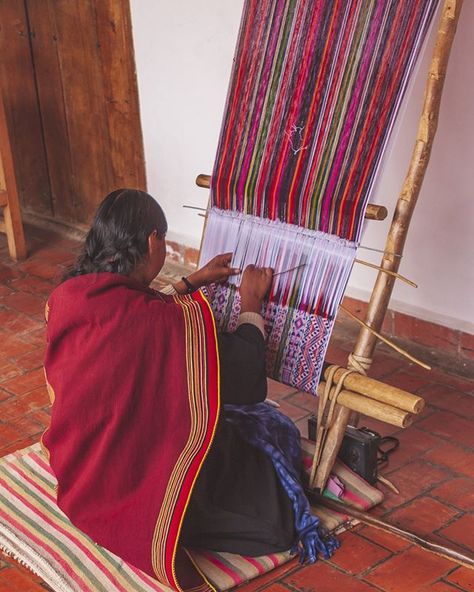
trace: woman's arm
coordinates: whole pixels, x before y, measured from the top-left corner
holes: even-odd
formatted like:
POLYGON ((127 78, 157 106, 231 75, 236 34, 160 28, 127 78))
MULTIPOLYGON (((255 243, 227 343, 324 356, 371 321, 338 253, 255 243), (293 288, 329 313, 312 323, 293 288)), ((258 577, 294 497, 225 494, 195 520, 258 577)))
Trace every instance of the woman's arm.
POLYGON ((231 268, 230 265, 232 257, 232 253, 226 253, 215 257, 204 266, 187 276, 186 281, 182 279, 173 285, 174 290, 179 294, 187 294, 192 289, 196 290, 212 283, 225 281, 232 275, 236 275, 242 272, 240 269, 231 268))
POLYGON ((262 307, 263 299, 269 290, 274 272, 269 268, 258 268, 250 266, 245 269, 240 287, 241 303, 241 314, 239 318, 236 331, 232 334, 224 333, 218 337, 221 368, 221 402, 231 404, 254 404, 264 401, 267 395, 267 386, 265 364, 265 335, 263 319, 260 314, 262 307))

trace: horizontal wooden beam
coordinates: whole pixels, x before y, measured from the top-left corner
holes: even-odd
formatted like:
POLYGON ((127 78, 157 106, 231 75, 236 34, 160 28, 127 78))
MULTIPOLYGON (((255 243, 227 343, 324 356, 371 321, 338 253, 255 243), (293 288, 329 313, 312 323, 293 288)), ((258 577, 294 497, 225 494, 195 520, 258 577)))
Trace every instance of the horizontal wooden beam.
MULTIPOLYGON (((384 206, 373 204, 368 204, 365 215, 365 218, 369 220, 384 220, 388 214, 388 209, 384 206)), ((210 184, 211 176, 204 174, 199 174, 196 179, 197 186, 204 188, 210 188, 210 184)))

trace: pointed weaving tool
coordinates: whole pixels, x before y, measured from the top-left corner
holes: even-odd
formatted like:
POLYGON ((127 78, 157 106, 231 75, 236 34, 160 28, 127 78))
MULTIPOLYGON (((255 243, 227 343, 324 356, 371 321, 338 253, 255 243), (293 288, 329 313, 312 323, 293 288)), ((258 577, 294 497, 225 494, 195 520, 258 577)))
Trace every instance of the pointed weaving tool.
POLYGON ((273 277, 275 277, 282 274, 288 273, 292 271, 296 270, 303 267, 307 265, 306 263, 302 263, 302 264, 296 266, 283 271, 278 272, 273 274, 273 277))

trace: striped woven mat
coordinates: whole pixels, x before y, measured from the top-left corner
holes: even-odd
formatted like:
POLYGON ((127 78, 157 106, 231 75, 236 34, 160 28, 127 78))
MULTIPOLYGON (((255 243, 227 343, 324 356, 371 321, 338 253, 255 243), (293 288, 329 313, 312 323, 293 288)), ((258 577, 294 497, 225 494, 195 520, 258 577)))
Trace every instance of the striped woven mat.
MULTIPOLYGON (((0 549, 17 560, 39 576, 57 592, 153 592, 171 590, 98 545, 72 525, 56 504, 56 480, 38 444, 0 458, 0 549)), ((225 553, 202 552, 194 554, 194 559, 217 590, 227 590, 263 574, 288 561, 290 557, 288 552, 253 558, 225 553)), ((382 501, 383 494, 368 484, 342 464, 337 464, 334 471, 345 484, 344 499, 349 503, 363 509, 367 509, 382 501)), ((315 511, 328 528, 333 531, 347 527, 350 523, 348 517, 317 508, 315 511)), ((306 468, 310 463, 311 443, 303 441, 306 468)))

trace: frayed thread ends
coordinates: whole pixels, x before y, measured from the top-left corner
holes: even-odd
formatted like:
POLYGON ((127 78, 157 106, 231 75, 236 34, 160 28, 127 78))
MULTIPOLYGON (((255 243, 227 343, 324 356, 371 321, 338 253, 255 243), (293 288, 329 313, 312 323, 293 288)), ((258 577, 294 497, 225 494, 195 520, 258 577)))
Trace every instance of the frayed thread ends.
POLYGON ((291 549, 292 554, 299 554, 299 564, 311 564, 315 563, 320 555, 326 560, 330 559, 333 554, 340 546, 340 542, 335 536, 328 533, 325 528, 320 525, 317 525, 307 530, 309 531, 301 534, 298 543, 291 549))

